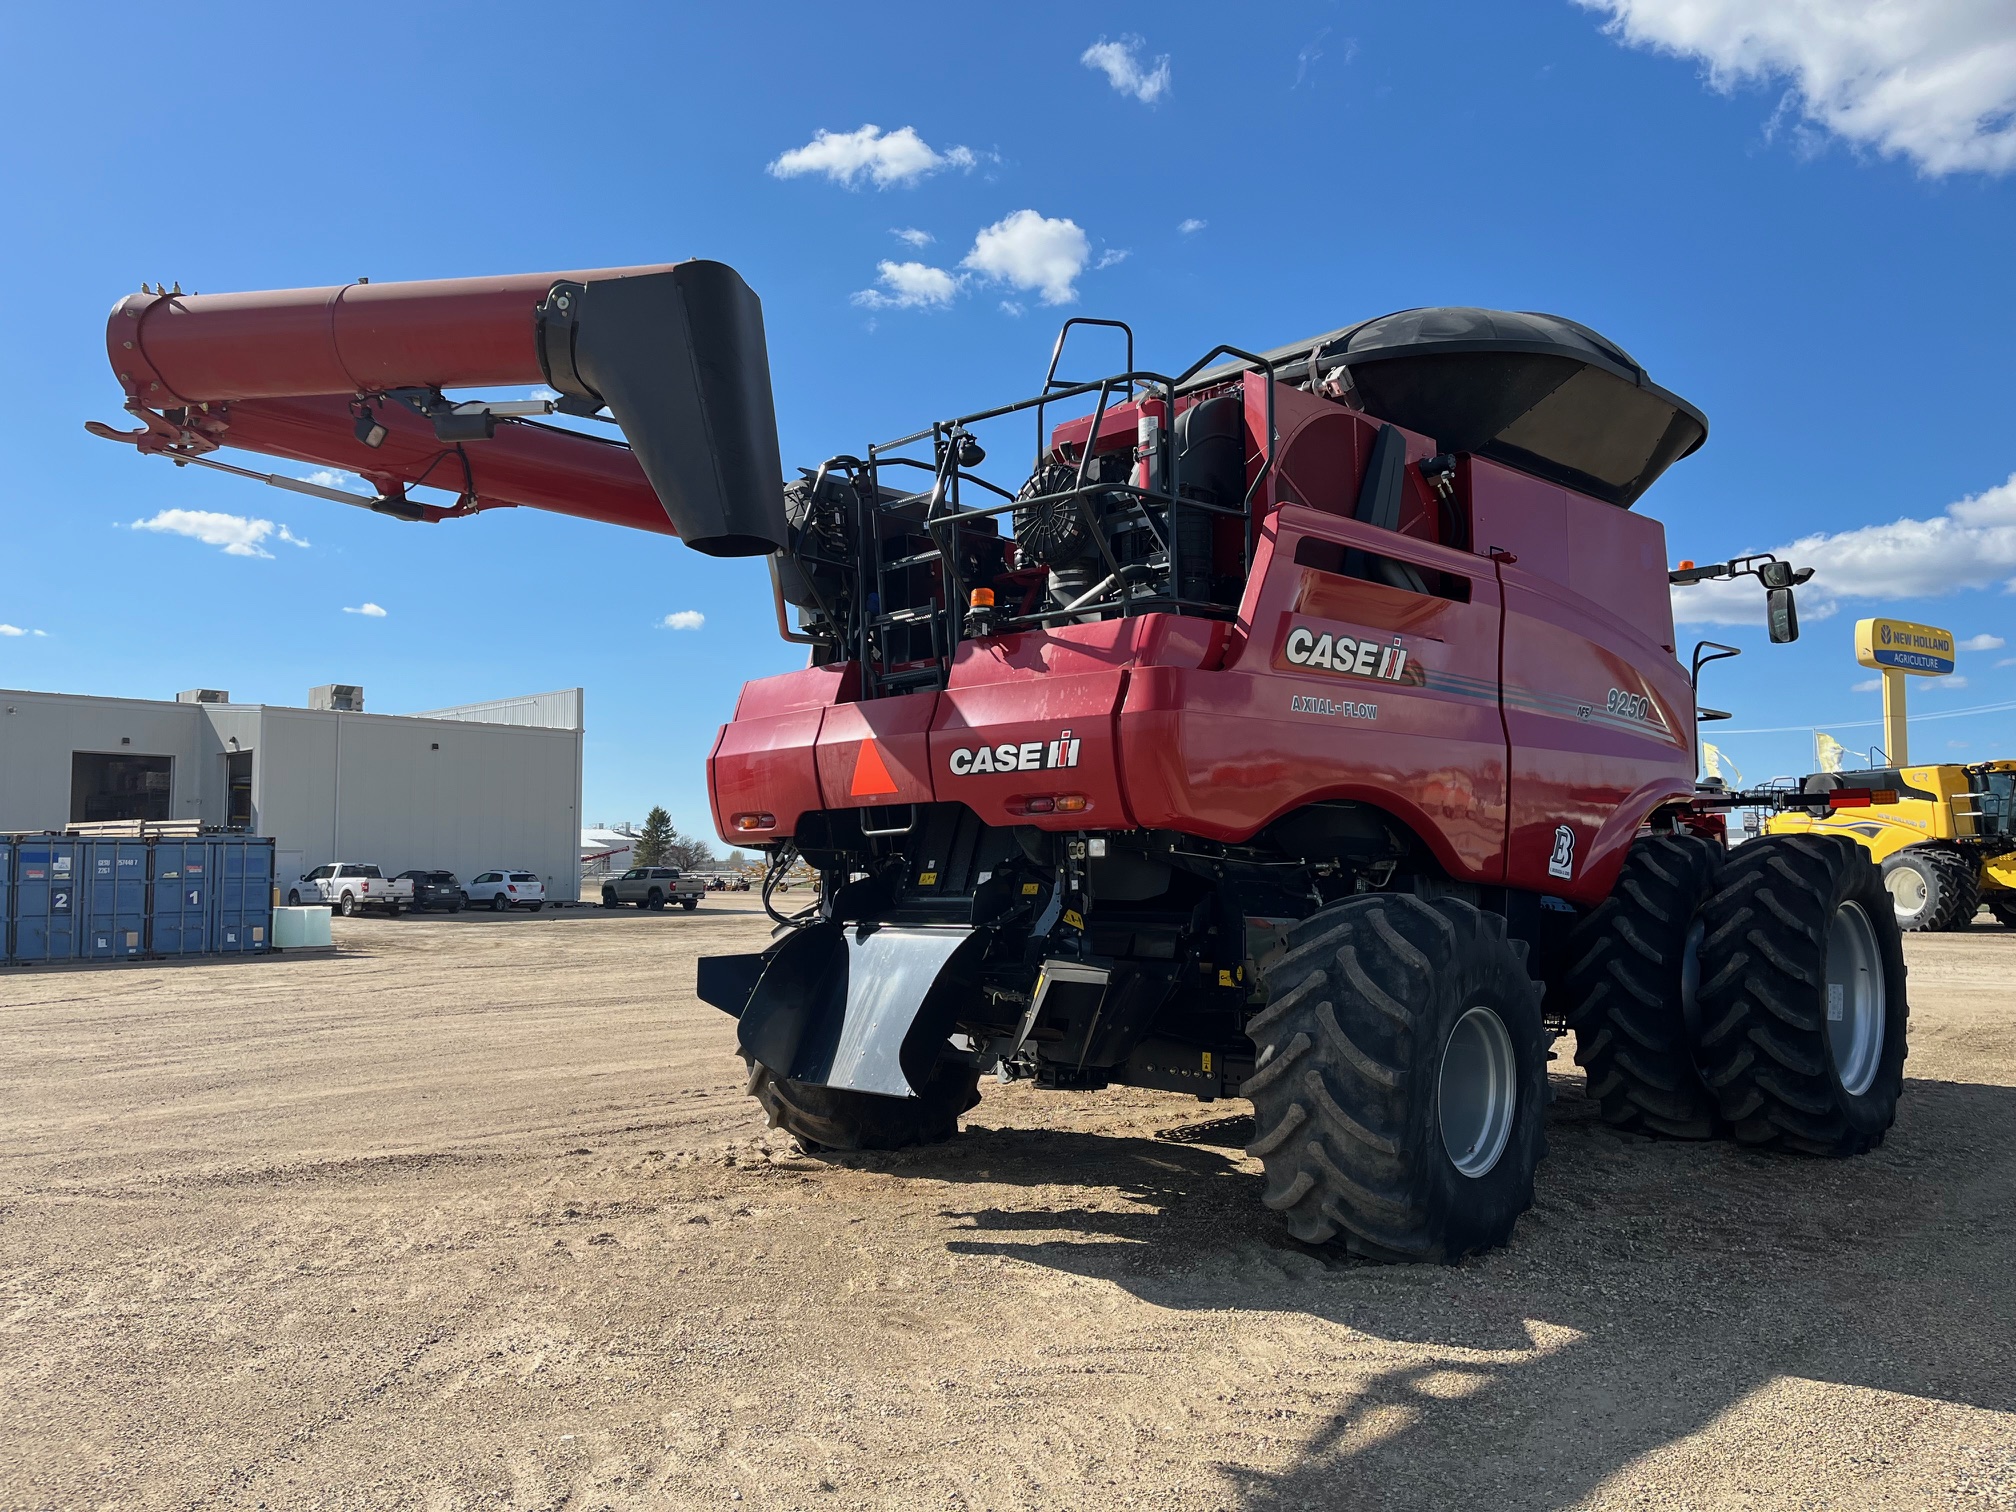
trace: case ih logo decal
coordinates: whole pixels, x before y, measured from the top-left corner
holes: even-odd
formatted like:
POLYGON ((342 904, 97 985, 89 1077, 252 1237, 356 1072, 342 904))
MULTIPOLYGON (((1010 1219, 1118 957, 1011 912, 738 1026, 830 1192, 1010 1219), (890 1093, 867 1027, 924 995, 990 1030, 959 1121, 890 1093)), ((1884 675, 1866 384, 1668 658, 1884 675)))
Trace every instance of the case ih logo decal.
POLYGON ((1421 685, 1425 680, 1420 668, 1411 666, 1407 650, 1396 640, 1386 646, 1371 638, 1360 640, 1298 624, 1291 629, 1282 648, 1285 660, 1294 667, 1391 682, 1421 685))
POLYGON ((1068 729, 1062 731, 1058 739, 955 749, 948 760, 951 775, 963 776, 995 772, 1029 771, 1077 767, 1082 743, 1068 729))

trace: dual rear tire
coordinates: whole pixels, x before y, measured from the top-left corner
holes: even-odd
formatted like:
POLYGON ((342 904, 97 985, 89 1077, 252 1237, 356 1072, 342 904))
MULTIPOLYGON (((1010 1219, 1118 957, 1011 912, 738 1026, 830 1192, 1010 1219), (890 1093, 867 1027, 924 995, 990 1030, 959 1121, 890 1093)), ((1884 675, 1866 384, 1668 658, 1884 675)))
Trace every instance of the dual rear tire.
MULTIPOLYGON (((1374 1259, 1450 1261, 1504 1243, 1533 1196, 1534 1169, 1544 1153, 1547 1039, 1524 945, 1507 937, 1503 919, 1453 899, 1371 894, 1322 911, 1289 930, 1282 952, 1260 969, 1269 1004, 1247 1026, 1259 1057, 1241 1093, 1254 1103, 1264 1201, 1303 1242, 1332 1242, 1374 1259)), ((1750 842, 1725 860, 1718 845, 1687 835, 1660 835, 1637 841, 1611 898, 1577 924, 1558 989, 1604 1120, 1630 1132, 1695 1139, 1726 1133, 1745 1145, 1840 1157, 1869 1150, 1892 1124, 1902 1083, 1907 1011, 1901 939, 1879 871, 1863 848, 1838 836, 1781 836, 1750 842)))
POLYGON ((1901 937, 1881 873, 1864 848, 1841 837, 1805 835, 1774 837, 1742 846, 1725 861, 1703 910, 1700 1064, 1734 1137, 1741 1143, 1825 1156, 1859 1155, 1881 1142, 1895 1115, 1905 1057, 1908 1009, 1901 937))

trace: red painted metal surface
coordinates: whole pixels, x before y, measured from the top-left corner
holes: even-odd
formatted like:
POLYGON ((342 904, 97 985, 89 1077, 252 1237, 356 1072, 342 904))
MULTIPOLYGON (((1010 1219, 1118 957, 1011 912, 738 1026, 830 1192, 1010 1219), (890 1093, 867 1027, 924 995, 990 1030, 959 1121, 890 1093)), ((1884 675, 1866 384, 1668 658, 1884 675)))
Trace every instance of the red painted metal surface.
POLYGON ((542 377, 535 346, 535 308, 556 280, 591 281, 661 271, 670 264, 641 267, 215 295, 135 294, 115 305, 107 324, 107 354, 142 428, 123 436, 144 451, 204 453, 224 446, 357 474, 388 496, 416 486, 446 490, 452 500, 423 505, 430 519, 500 507, 529 507, 661 534, 675 533, 643 471, 612 429, 608 440, 555 427, 505 423, 492 438, 455 447, 437 441, 430 423, 402 404, 380 400, 372 412, 388 433, 380 448, 365 447, 354 435, 353 397, 398 388, 489 387, 539 383, 542 377))
POLYGON ((1120 723, 1132 810, 1142 825, 1175 828, 1221 840, 1244 840, 1279 816, 1312 801, 1354 798, 1388 810, 1419 835, 1454 877, 1491 883, 1502 879, 1507 759, 1495 683, 1500 613, 1495 571, 1489 561, 1302 507, 1285 505, 1263 533, 1240 646, 1222 671, 1136 670, 1120 723), (1366 548, 1465 580, 1469 602, 1419 595, 1296 564, 1297 548, 1304 539, 1366 548), (1333 655, 1344 637, 1354 646, 1354 671, 1290 659, 1290 636, 1308 634, 1310 651, 1327 636, 1333 655), (1359 642, 1407 653, 1398 676, 1382 676, 1377 654, 1365 674, 1355 670, 1359 642))
POLYGON ((556 428, 503 424, 491 439, 462 446, 443 446, 427 421, 402 405, 384 404, 375 413, 389 433, 379 449, 368 448, 355 439, 347 399, 324 397, 241 401, 228 406, 212 433, 221 444, 357 474, 384 490, 420 486, 443 489, 468 501, 461 512, 512 506, 533 508, 660 534, 675 534, 662 506, 628 447, 556 428))
POLYGON ((211 295, 136 294, 119 301, 107 322, 108 356, 127 393, 150 407, 256 398, 365 393, 400 387, 479 387, 534 383, 542 378, 534 345, 533 310, 558 279, 586 282, 664 270, 661 264, 622 268, 211 295))
MULTIPOLYGON (((1691 690, 1674 654, 1659 523, 1484 462, 1466 461, 1456 485, 1475 550, 1446 544, 1435 498, 1412 466, 1398 533, 1348 519, 1378 425, 1319 397, 1278 391, 1279 460, 1243 601, 1232 624, 1157 614, 962 643, 943 693, 851 704, 838 678, 815 740, 824 806, 962 800, 987 822, 1064 829, 1162 828, 1238 842, 1309 803, 1344 798, 1385 809, 1416 835, 1452 877, 1594 902, 1608 894, 1632 835, 1654 809, 1692 795, 1694 763, 1691 690), (874 800, 849 793, 859 740, 873 733, 901 792, 874 800), (1411 564, 1432 592, 1417 593, 1341 571, 1350 549, 1411 564), (1030 813, 1028 800, 1071 794, 1089 801, 1082 813, 1030 813)), ((750 685, 743 718, 806 692, 787 677, 750 685)), ((805 754, 779 743, 736 759, 798 771, 805 754)), ((1434 454, 1432 440, 1406 434, 1409 463, 1434 454)), ((1262 408, 1248 384, 1249 427, 1262 408)))

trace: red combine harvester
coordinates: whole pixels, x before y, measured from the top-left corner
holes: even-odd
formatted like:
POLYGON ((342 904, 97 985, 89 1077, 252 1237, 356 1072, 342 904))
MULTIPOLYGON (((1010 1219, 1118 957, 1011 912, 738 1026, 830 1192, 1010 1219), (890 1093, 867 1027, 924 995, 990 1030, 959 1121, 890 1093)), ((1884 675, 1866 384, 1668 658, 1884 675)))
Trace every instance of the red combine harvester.
POLYGON ((1768 593, 1774 640, 1796 636, 1791 589, 1807 575, 1767 556, 1668 574, 1662 528, 1630 507, 1667 467, 1703 443, 1706 421, 1608 340, 1563 318, 1468 309, 1409 310, 1259 355, 1223 347, 1175 376, 1135 370, 1132 332, 1115 321, 1067 321, 1039 394, 825 462, 782 487, 759 302, 732 269, 697 262, 583 273, 214 296, 148 290, 114 309, 108 351, 141 430, 94 432, 203 466, 225 445, 359 474, 375 495, 266 480, 414 520, 520 504, 677 535, 703 553, 770 556, 780 632, 809 649, 804 670, 747 684, 708 764, 720 835, 770 854, 772 882, 803 861, 824 884, 763 953, 702 960, 700 995, 736 1017, 753 1096, 808 1148, 881 1149, 953 1137, 984 1073, 1077 1090, 1124 1084, 1251 1100, 1266 1203, 1298 1238, 1392 1259, 1449 1259, 1504 1241, 1533 1196, 1552 1034, 1568 1027, 1606 1118, 1627 1129, 1843 1156, 1868 1149, 1892 1123, 1905 1051, 1904 967, 1891 905, 1863 850, 1824 836, 1773 837, 1724 853, 1721 815, 1744 796, 1695 783, 1697 672, 1677 660, 1668 582, 1754 574, 1768 593), (1126 370, 1088 383, 1059 379, 1058 356, 1077 327, 1126 339, 1126 370), (457 401, 447 391, 537 383, 558 399, 457 401), (1030 442, 1032 463, 990 481, 986 454, 1030 442), (540 420, 553 411, 613 423, 607 439, 540 420), (414 501, 413 487, 447 489, 451 506, 414 501))

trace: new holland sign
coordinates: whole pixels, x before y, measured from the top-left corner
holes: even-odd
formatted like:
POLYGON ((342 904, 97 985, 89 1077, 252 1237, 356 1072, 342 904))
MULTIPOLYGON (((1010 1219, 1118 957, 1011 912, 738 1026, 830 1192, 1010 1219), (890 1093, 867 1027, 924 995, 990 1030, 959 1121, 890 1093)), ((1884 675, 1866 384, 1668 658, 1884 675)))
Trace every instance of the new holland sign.
POLYGON ((1915 675, 1945 675, 1955 672, 1955 642, 1951 631, 1911 622, 1873 617, 1856 622, 1856 658, 1862 666, 1915 675))

